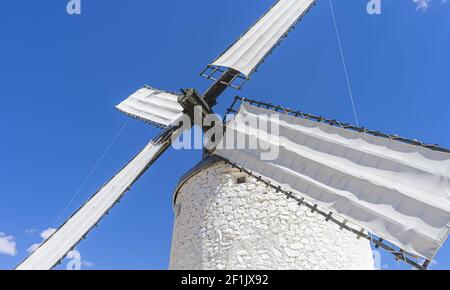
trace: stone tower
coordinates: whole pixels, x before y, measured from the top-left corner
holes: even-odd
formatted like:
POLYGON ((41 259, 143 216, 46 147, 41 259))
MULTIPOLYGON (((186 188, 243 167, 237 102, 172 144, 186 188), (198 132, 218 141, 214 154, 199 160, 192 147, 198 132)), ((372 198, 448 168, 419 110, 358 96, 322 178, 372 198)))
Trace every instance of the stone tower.
POLYGON ((287 200, 285 196, 269 188, 252 177, 240 172, 228 165, 211 158, 206 158, 182 178, 174 194, 174 206, 175 216, 170 265, 170 269, 374 269, 373 257, 369 241, 362 239, 358 240, 355 235, 331 222, 326 222, 323 217, 292 201, 287 200))

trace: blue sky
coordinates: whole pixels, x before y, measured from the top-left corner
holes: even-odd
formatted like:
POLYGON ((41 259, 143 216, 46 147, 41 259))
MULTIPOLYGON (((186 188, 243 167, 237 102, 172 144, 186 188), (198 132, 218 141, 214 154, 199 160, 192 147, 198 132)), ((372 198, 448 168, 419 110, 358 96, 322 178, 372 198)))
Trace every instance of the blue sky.
MULTIPOLYGON (((43 239, 38 234, 53 226, 81 184, 120 130, 124 128, 91 177, 65 212, 60 222, 75 210, 159 131, 155 128, 128 118, 114 110, 114 106, 144 84, 168 90, 190 87, 205 90, 210 82, 199 77, 198 73, 271 5, 271 0, 186 1, 182 0, 149 1, 145 0, 126 1, 82 0, 82 15, 67 15, 65 1, 9 1, 3 1, 0 22, 0 128, 2 135, 0 145, 0 250, 0 269, 11 269, 27 255, 27 248, 43 239)), ((366 13, 367 0, 333 0, 360 122, 362 126, 450 147, 449 123, 450 89, 450 3, 432 0, 425 9, 418 9, 413 0, 382 0, 382 15, 370 16, 366 13)), ((235 94, 258 99, 349 122, 354 120, 328 2, 321 0, 240 93, 229 90, 219 101, 217 112, 223 112, 235 94)), ((144 176, 123 200, 78 247, 87 269, 167 269, 169 260, 173 217, 171 205, 171 195, 179 177, 201 159, 201 152, 169 150, 144 176)), ((436 258, 435 269, 450 269, 450 244, 447 243, 436 258)), ((394 261, 390 255, 382 254, 382 264, 389 269, 411 269, 394 261)))

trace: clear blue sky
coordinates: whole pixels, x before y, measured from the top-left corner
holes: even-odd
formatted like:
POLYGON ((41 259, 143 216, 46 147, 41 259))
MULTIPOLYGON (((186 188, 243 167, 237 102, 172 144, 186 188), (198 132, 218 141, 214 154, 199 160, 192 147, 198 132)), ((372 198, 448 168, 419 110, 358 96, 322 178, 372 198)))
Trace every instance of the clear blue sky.
MULTIPOLYGON (((128 118, 114 110, 114 106, 144 84, 168 90, 191 87, 203 90, 210 84, 197 74, 271 5, 273 0, 234 0, 222 1, 200 0, 130 1, 82 0, 82 16, 66 15, 66 1, 26 1, 8 0, 2 2, 0 21, 0 131, 0 232, 15 239, 17 251, 15 256, 0 254, 0 269, 12 268, 27 255, 27 248, 41 240, 38 233, 52 226, 89 172, 125 122, 127 126, 86 185, 65 213, 64 219, 75 210, 159 131, 155 128, 128 118)), ((383 0, 382 16, 369 16, 366 11, 367 0, 333 0, 360 121, 363 126, 450 147, 449 125, 450 121, 450 3, 441 5, 441 0, 432 0, 432 5, 425 11, 417 10, 412 0, 383 0)), ((171 195, 179 177, 200 159, 201 152, 169 150, 144 176, 124 199, 78 247, 84 260, 92 263, 90 269, 167 269, 169 260, 173 217, 171 205, 171 195)), ((331 17, 328 0, 319 0, 318 4, 239 94, 245 97, 254 98, 353 123, 353 116, 331 17)), ((436 258, 438 263, 433 267, 450 269, 450 246, 448 242, 436 258)), ((407 269, 411 267, 396 263, 389 255, 383 254, 382 264, 391 269, 407 269)), ((222 112, 237 92, 229 90, 221 99, 217 111, 222 112)))

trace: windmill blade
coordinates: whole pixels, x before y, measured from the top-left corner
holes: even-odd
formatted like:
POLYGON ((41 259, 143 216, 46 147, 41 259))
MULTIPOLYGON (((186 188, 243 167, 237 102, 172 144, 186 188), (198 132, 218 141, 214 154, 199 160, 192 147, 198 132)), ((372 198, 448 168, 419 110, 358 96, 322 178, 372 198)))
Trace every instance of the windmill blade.
POLYGON ((170 145, 169 138, 173 136, 177 132, 175 128, 171 128, 159 135, 158 138, 151 142, 138 154, 116 175, 108 182, 94 195, 51 236, 24 261, 15 270, 48 270, 54 267, 91 231, 100 220, 121 198, 130 188, 141 175, 147 170, 170 145))
POLYGON ((308 199, 332 212, 413 254, 432 260, 447 238, 450 230, 450 151, 437 148, 435 150, 411 144, 347 129, 307 119, 284 114, 243 103, 234 119, 228 124, 224 138, 214 153, 232 163, 268 180, 274 184, 308 199), (247 149, 240 149, 231 141, 238 140, 239 144, 247 144, 247 149))
POLYGON ((183 109, 178 102, 179 95, 174 93, 159 90, 146 86, 136 92, 116 107, 120 111, 130 116, 146 122, 151 123, 159 127, 165 128, 173 123, 183 115, 183 109))
POLYGON ((221 67, 230 68, 241 73, 248 80, 257 68, 279 43, 284 39, 297 23, 309 10, 315 4, 315 0, 280 0, 267 12, 245 33, 231 46, 211 64, 207 67, 211 68, 211 74, 206 74, 206 70, 201 74, 208 78, 212 78, 212 75, 221 67))

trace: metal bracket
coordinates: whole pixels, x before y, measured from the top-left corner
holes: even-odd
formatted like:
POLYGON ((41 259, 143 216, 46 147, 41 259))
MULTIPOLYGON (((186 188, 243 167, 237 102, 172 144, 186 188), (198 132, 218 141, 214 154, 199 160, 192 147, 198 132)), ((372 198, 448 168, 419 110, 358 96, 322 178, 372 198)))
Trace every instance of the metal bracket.
POLYGON ((248 80, 244 75, 238 72, 233 70, 236 73, 234 73, 232 78, 230 79, 225 80, 221 79, 221 76, 228 71, 231 71, 228 69, 223 68, 219 66, 208 65, 201 73, 199 74, 207 79, 212 80, 216 82, 218 81, 223 85, 233 88, 237 90, 241 90, 248 80))

